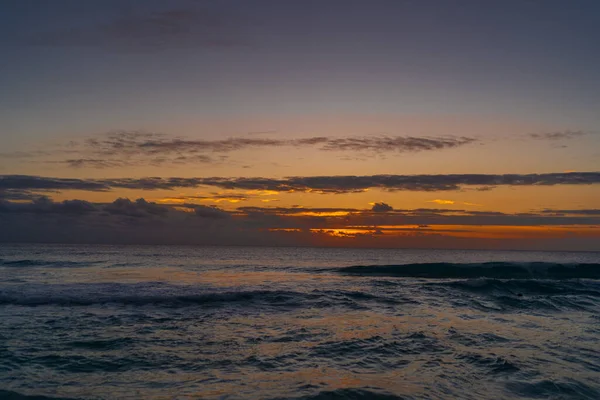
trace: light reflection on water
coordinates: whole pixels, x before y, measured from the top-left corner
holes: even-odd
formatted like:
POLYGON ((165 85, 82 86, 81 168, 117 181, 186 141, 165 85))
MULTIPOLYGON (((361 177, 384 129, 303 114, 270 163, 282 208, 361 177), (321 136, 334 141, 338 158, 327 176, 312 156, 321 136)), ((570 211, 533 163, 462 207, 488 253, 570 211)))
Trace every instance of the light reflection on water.
MULTIPOLYGON (((469 258, 464 252, 370 253, 296 249, 204 249, 140 248, 86 247, 74 251, 72 247, 0 247, 0 325, 0 387, 15 393, 77 398, 265 398, 294 398, 319 395, 323 398, 375 398, 389 393, 408 398, 600 398, 597 378, 600 371, 600 283, 592 280, 561 281, 416 279, 379 276, 347 276, 323 267, 388 263, 395 258, 430 260, 469 258), (11 265, 14 260, 32 261, 11 265)), ((529 260, 542 256, 528 253, 476 253, 467 261, 474 262, 486 258, 529 260)), ((554 260, 598 261, 597 254, 556 253, 554 260)))

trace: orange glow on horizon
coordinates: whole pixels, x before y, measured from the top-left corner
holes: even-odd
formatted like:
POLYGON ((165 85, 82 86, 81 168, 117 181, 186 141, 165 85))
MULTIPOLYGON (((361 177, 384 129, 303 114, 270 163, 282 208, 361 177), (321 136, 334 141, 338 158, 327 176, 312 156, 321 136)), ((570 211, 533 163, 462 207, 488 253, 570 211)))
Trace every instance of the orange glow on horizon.
POLYGON ((338 228, 310 229, 311 233, 325 234, 330 236, 344 238, 354 238, 360 236, 384 236, 388 237, 423 236, 443 236, 484 239, 516 239, 537 238, 541 239, 575 237, 600 238, 600 226, 531 226, 477 225, 429 225, 425 226, 413 225, 384 225, 382 226, 354 226, 346 228, 338 228))

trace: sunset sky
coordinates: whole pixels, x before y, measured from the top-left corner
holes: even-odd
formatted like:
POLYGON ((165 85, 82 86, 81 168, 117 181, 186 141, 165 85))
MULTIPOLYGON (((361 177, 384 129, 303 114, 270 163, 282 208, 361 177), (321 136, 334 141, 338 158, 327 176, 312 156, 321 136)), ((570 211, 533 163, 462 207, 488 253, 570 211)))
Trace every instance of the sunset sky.
POLYGON ((221 0, 215 1, 101 0, 3 0, 0 23, 0 241, 33 242, 382 247, 600 250, 600 3, 596 0, 447 1, 443 0, 221 0))

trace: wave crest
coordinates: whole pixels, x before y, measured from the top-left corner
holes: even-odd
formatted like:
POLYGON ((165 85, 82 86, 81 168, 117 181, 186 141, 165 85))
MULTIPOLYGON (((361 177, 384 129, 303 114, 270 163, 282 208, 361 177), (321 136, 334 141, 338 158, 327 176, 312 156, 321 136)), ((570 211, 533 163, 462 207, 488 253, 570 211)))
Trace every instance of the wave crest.
POLYGON ((353 266, 336 269, 335 271, 346 275, 404 277, 440 279, 465 278, 525 279, 600 279, 600 263, 577 263, 567 264, 540 262, 523 263, 507 262, 488 262, 484 263, 423 263, 396 265, 353 266))
POLYGON ((214 293, 196 294, 135 294, 128 295, 86 294, 80 293, 73 295, 66 293, 33 294, 0 292, 0 305, 41 306, 55 305, 60 306, 87 306, 101 304, 118 304, 142 306, 147 305, 159 305, 176 307, 190 305, 204 305, 239 302, 252 303, 265 303, 275 305, 292 305, 303 300, 303 294, 295 292, 277 291, 258 291, 249 291, 214 293))
MULTIPOLYGON (((343 388, 330 391, 322 391, 317 394, 293 398, 295 400, 368 400, 403 400, 404 398, 389 393, 372 391, 372 390, 348 388, 343 388)), ((279 400, 283 399, 275 399, 279 400)))
POLYGON ((51 261, 47 260, 27 259, 12 260, 0 259, 0 267, 26 268, 29 267, 85 267, 100 263, 97 261, 87 261, 83 262, 73 261, 51 261))

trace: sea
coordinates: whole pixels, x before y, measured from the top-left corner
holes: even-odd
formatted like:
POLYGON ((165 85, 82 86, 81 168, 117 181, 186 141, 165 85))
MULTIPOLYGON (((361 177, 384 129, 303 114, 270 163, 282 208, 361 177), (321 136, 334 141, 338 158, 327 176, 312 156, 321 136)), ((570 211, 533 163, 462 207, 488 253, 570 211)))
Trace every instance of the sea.
POLYGON ((230 247, 19 245, 0 245, 0 399, 454 399, 600 399, 600 252, 517 252, 505 251, 230 247))

